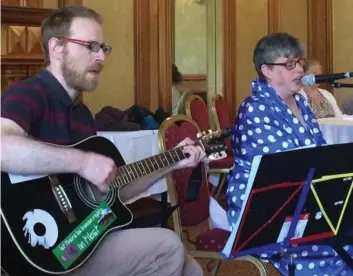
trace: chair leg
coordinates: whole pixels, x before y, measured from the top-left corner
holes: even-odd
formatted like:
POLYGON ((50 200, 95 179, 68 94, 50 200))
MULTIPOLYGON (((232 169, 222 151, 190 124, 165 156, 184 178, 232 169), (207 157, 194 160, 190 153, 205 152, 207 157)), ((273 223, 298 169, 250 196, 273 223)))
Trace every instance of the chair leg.
POLYGON ((223 174, 219 185, 216 187, 218 188, 215 196, 215 199, 218 199, 221 191, 222 191, 225 181, 226 183, 227 175, 225 174, 223 174))
POLYGON ((215 260, 213 267, 211 271, 211 275, 214 276, 216 276, 218 272, 219 268, 221 264, 221 260, 215 260))
POLYGON ((218 186, 219 185, 215 186, 211 184, 212 185, 211 196, 215 196, 214 195, 216 192, 218 186))

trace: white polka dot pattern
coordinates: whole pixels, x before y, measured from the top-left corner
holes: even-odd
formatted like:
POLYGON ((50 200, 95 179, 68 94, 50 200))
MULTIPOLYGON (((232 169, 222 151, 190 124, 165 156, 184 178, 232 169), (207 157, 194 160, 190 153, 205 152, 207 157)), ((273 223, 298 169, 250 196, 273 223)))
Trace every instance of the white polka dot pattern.
MULTIPOLYGON (((293 113, 272 88, 258 81, 251 82, 253 89, 253 94, 242 103, 239 109, 232 133, 232 148, 235 153, 235 164, 228 176, 227 201, 227 214, 232 230, 238 220, 241 208, 246 202, 245 192, 247 187, 253 156, 273 153, 310 145, 322 145, 326 143, 322 136, 313 113, 305 104, 304 98, 297 93, 295 97, 298 108, 302 114, 307 126, 303 126, 293 113)), ((348 275, 349 268, 330 247, 322 245, 303 245, 286 249, 286 256, 293 255, 296 270, 295 276, 316 275, 348 275)), ((273 252, 262 252, 261 257, 270 261, 281 274, 288 275, 289 258, 279 259, 272 259, 273 252)), ((349 254, 353 256, 353 247, 344 247, 349 254)))

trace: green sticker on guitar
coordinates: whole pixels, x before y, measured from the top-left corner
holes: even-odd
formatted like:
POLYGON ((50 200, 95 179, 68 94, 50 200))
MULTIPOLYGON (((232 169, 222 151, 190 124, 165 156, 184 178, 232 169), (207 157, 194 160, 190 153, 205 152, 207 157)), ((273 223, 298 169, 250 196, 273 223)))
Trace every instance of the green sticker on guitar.
POLYGON ((54 254, 65 269, 69 268, 76 259, 96 240, 100 237, 116 218, 114 214, 107 204, 104 201, 83 221, 53 250, 53 254, 54 254))

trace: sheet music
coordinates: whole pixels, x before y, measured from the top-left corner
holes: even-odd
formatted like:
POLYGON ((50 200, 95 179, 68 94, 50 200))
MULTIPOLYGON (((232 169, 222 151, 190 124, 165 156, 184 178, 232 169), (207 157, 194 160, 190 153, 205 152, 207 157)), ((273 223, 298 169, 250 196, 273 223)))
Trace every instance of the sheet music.
POLYGON ((33 175, 17 174, 11 174, 9 173, 8 175, 10 180, 12 184, 16 184, 24 182, 31 180, 42 178, 48 176, 46 175, 39 175, 31 174, 33 175))

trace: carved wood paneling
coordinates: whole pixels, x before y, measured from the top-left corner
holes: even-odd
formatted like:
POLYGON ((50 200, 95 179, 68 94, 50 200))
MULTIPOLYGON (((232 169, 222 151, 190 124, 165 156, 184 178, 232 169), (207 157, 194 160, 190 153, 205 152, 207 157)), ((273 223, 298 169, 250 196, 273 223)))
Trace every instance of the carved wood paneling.
POLYGON ((13 83, 16 81, 27 78, 34 75, 38 74, 42 67, 42 64, 36 64, 35 62, 31 62, 28 64, 7 64, 5 65, 1 64, 2 70, 1 75, 2 79, 1 84, 1 90, 3 91, 13 83))
POLYGON ((2 92, 15 81, 36 75, 40 70, 44 64, 43 53, 40 40, 40 27, 42 20, 52 11, 47 9, 12 7, 2 6, 1 31, 2 29, 1 66, 1 75, 2 79, 1 88, 2 92))
POLYGON ((235 81, 236 59, 236 20, 235 16, 236 6, 236 1, 232 0, 223 0, 223 54, 224 58, 223 65, 223 95, 230 108, 232 118, 234 118, 236 114, 237 105, 236 104, 236 85, 235 81))
POLYGON ((166 111, 171 111, 171 72, 173 49, 173 42, 172 37, 173 33, 174 11, 174 4, 173 0, 134 0, 134 64, 135 86, 135 103, 155 111, 157 108, 161 107, 166 111))
POLYGON ((42 22, 48 15, 51 11, 50 9, 23 8, 17 7, 12 7, 2 6, 1 9, 1 20, 2 24, 10 24, 17 25, 15 24, 21 25, 30 26, 40 26, 42 22))
POLYGON ((268 33, 272 33, 279 32, 280 30, 280 1, 282 0, 268 0, 268 33))

